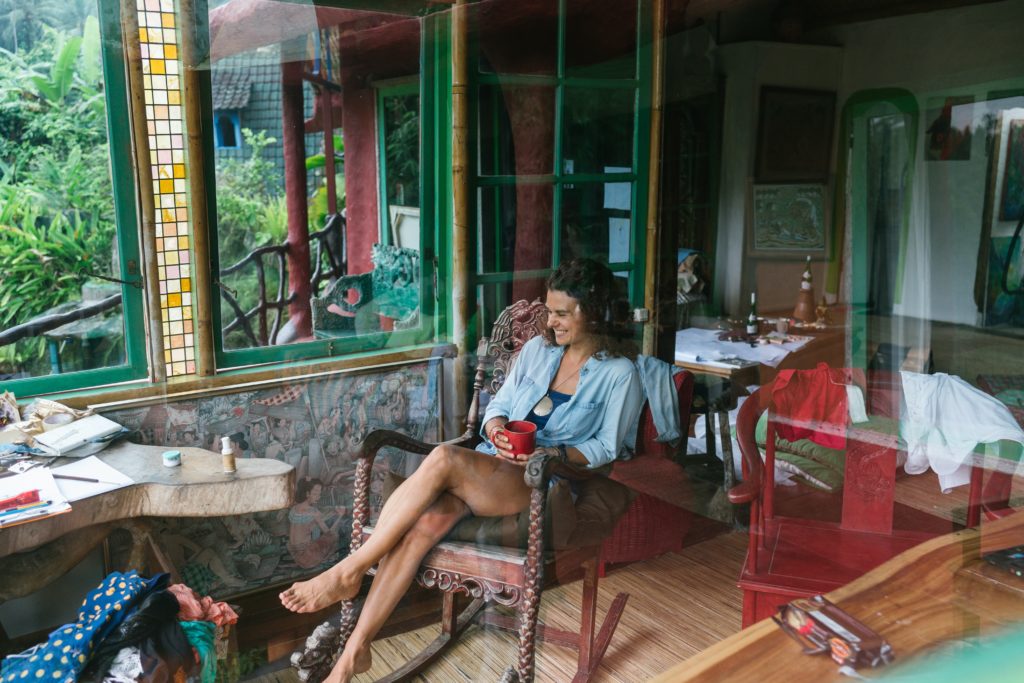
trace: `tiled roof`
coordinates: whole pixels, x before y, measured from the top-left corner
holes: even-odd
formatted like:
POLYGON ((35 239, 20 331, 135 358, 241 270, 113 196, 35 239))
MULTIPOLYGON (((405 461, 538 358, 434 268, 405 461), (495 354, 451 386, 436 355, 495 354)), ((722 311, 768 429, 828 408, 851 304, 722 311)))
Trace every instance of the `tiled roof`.
POLYGON ((251 76, 243 71, 233 70, 215 70, 212 74, 212 97, 214 110, 235 110, 245 108, 249 102, 251 90, 251 76))

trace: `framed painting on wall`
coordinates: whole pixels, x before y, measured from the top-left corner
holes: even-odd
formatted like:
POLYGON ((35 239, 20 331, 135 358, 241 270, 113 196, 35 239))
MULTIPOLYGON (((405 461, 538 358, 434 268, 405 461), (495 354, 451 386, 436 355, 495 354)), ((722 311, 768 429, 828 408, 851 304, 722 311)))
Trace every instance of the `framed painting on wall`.
POLYGON ((836 94, 831 91, 805 90, 765 86, 761 90, 754 179, 759 183, 808 182, 825 183, 830 175, 831 150, 834 124, 836 94))
POLYGON ((1007 221, 1018 221, 1024 214, 1024 119, 1015 119, 1008 122, 1006 157, 1003 176, 1002 200, 1000 204, 1000 220, 1007 221))
POLYGON ((791 258, 809 256, 813 258, 826 258, 829 244, 827 186, 823 184, 759 184, 752 186, 748 242, 748 255, 757 257, 791 258))

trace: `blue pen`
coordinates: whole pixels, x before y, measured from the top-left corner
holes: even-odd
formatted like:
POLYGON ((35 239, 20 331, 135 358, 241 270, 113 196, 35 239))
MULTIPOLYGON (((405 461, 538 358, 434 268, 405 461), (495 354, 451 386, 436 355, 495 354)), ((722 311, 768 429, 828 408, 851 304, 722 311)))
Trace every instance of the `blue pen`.
POLYGON ((40 509, 27 510, 28 514, 23 517, 16 517, 0 518, 0 528, 1 528, 12 523, 19 523, 36 517, 48 515, 49 514, 49 510, 45 508, 38 508, 40 509))

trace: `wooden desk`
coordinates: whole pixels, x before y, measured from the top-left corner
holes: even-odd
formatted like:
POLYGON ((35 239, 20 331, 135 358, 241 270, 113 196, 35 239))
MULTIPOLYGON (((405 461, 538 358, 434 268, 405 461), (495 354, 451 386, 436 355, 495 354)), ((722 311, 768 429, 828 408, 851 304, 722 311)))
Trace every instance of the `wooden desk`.
MULTIPOLYGON (((70 512, 0 530, 0 602, 28 594, 43 587, 72 568, 116 528, 127 528, 132 534, 137 552, 160 551, 149 543, 145 517, 200 517, 233 515, 281 509, 291 505, 295 484, 294 467, 278 460, 263 458, 237 459, 237 473, 223 474, 219 454, 197 448, 181 448, 182 466, 173 468, 163 467, 161 454, 168 448, 120 442, 99 454, 99 458, 134 480, 132 485, 73 502, 70 512)), ((141 564, 144 557, 133 554, 132 561, 141 564)))
MULTIPOLYGON (((897 666, 911 660, 914 655, 945 641, 992 633, 1008 624, 1024 622, 1024 593, 1015 588, 992 589, 993 573, 979 567, 982 553, 1024 543, 1024 515, 1016 515, 984 525, 939 537, 912 548, 847 585, 828 594, 829 599, 886 637, 894 648, 897 666)), ((836 664, 826 655, 802 655, 799 645, 770 620, 764 620, 724 640, 657 677, 655 681, 745 682, 782 681, 794 683, 840 680, 836 664)))
POLYGON ((819 362, 824 362, 834 367, 841 367, 845 365, 845 344, 847 328, 841 325, 833 325, 826 328, 791 328, 791 334, 813 337, 806 345, 789 353, 774 367, 762 364, 755 361, 744 361, 734 366, 723 367, 721 363, 708 363, 700 361, 676 360, 674 364, 698 374, 710 375, 729 379, 735 387, 740 388, 754 384, 762 385, 771 381, 780 369, 806 369, 816 367, 819 362))

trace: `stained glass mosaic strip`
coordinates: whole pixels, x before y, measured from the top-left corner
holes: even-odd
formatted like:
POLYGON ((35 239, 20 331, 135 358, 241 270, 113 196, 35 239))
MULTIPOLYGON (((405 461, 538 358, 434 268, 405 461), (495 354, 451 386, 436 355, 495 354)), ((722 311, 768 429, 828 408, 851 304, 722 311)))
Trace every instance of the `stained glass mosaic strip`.
POLYGON ((174 0, 137 0, 146 114, 156 212, 156 236, 160 299, 163 324, 162 338, 167 377, 195 374, 195 340, 193 332, 193 306, 190 263, 189 205, 180 75, 181 69, 177 12, 174 0))

